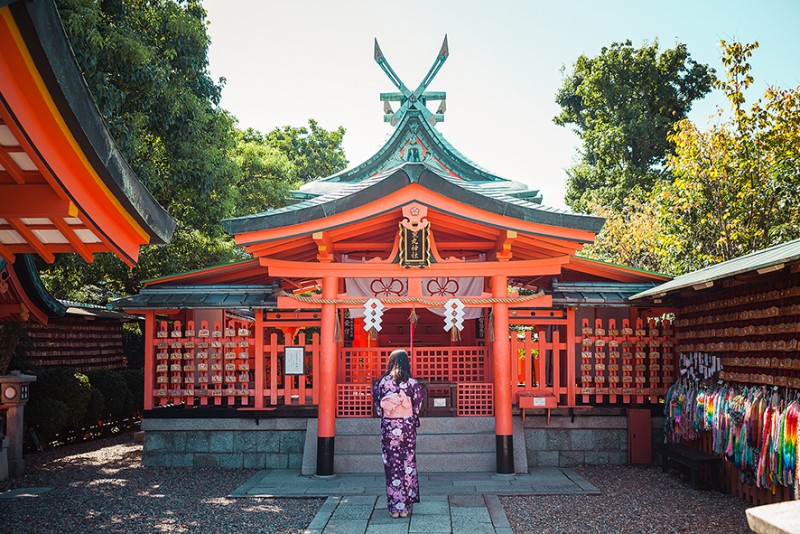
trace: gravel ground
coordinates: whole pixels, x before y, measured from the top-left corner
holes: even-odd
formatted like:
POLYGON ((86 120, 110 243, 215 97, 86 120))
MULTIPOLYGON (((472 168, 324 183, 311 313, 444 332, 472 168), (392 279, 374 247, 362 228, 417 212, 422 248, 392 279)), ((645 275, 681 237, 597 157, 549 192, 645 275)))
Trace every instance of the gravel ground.
POLYGON ((133 434, 128 433, 111 438, 61 447, 26 456, 26 475, 0 483, 0 492, 13 488, 26 487, 56 486, 53 490, 35 498, 0 499, 0 529, 4 532, 94 532, 100 530, 123 532, 245 532, 300 533, 310 522, 325 499, 230 499, 225 497, 257 471, 249 470, 154 468, 141 466, 142 445, 133 445, 133 434))
MULTIPOLYGON (((3 532, 119 531, 124 532, 239 532, 301 533, 311 520, 325 499, 230 499, 226 496, 256 472, 251 470, 145 468, 141 466, 141 445, 132 444, 132 434, 128 433, 111 438, 62 447, 26 456, 26 476, 0 482, 0 492, 17 487, 55 486, 53 490, 36 498, 0 499, 0 514, 3 532)), ((575 468, 578 472, 601 490, 602 495, 500 497, 515 533, 598 532, 653 533, 698 532, 749 533, 744 512, 748 505, 742 499, 710 491, 695 491, 675 473, 663 474, 658 468, 605 466, 575 468)))
POLYGON ((657 467, 593 466, 574 469, 602 491, 601 495, 528 496, 500 497, 515 533, 615 532, 624 533, 750 533, 744 512, 748 505, 738 497, 706 490, 694 491, 689 484, 674 473, 663 474, 657 467))

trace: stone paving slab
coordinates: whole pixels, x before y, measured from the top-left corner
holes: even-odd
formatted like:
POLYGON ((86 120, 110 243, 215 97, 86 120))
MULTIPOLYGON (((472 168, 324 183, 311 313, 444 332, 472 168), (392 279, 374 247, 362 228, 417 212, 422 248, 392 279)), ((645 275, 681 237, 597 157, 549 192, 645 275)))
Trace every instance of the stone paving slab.
POLYGON ((500 532, 500 528, 506 528, 511 532, 511 526, 504 509, 497 495, 484 495, 484 499, 493 524, 497 532, 500 532))
POLYGON ((323 534, 345 534, 364 533, 367 528, 368 522, 366 519, 360 520, 351 519, 345 520, 332 519, 327 524, 323 530, 323 534))
POLYGON ((451 520, 454 522, 471 523, 492 523, 491 517, 484 501, 481 506, 471 507, 450 507, 451 520))
POLYGON ((433 496, 427 498, 420 503, 414 505, 413 512, 416 515, 441 515, 449 513, 449 507, 446 496, 433 496), (435 498, 443 499, 440 501, 431 501, 435 498))
POLYGON ((399 532, 408 532, 408 525, 402 525, 397 523, 387 524, 373 524, 371 521, 368 526, 365 534, 396 534, 399 532))
MULTIPOLYGON (((423 497, 462 495, 551 495, 574 494, 599 494, 599 490, 570 468, 533 468, 529 473, 509 476, 490 473, 437 473, 420 476, 420 493, 423 497)), ((365 496, 385 494, 385 478, 383 474, 367 475, 360 474, 354 475, 346 474, 329 477, 302 476, 299 469, 275 469, 260 471, 231 493, 230 497, 294 497, 365 496)))
POLYGON ((55 488, 50 486, 48 487, 18 488, 0 493, 0 499, 30 498, 38 497, 38 496, 55 488))
POLYGON ((386 507, 385 499, 376 496, 342 497, 332 497, 328 498, 305 532, 309 534, 332 534, 344 532, 351 534, 415 534, 419 533, 468 534, 513 534, 505 512, 497 496, 485 496, 477 495, 435 496, 415 505, 410 518, 391 518, 386 507))
POLYGON ((461 507, 465 508, 470 507, 476 507, 485 506, 485 501, 482 495, 455 495, 449 498, 449 503, 451 507, 461 507))
POLYGON ((415 505, 410 518, 391 519, 386 506, 384 474, 347 474, 330 477, 303 476, 299 470, 277 469, 260 471, 231 493, 231 497, 245 498, 256 497, 328 497, 306 530, 306 534, 326 534, 345 533, 349 534, 469 533, 512 534, 512 530, 498 495, 600 494, 599 490, 571 469, 547 467, 532 469, 528 474, 502 475, 491 473, 433 473, 420 476, 421 503, 415 505))

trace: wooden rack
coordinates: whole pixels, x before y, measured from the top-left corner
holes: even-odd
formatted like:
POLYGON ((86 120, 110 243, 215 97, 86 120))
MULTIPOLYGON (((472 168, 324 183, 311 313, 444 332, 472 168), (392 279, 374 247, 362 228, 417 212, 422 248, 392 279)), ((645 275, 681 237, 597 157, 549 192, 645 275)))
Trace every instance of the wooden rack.
POLYGON ((609 319, 605 325, 602 319, 597 319, 592 327, 588 319, 584 319, 579 340, 581 351, 580 378, 580 391, 584 403, 589 403, 592 394, 595 402, 626 403, 658 402, 676 378, 673 352, 674 342, 671 324, 667 319, 659 324, 653 319, 646 326, 642 319, 637 319, 633 329, 628 319, 623 319, 619 327, 615 319, 609 319))
POLYGON ((196 332, 194 321, 188 321, 183 331, 181 321, 176 320, 171 322, 161 321, 152 342, 155 346, 155 387, 152 395, 158 398, 159 404, 184 403, 190 406, 199 400, 200 405, 207 405, 212 398, 215 405, 221 405, 226 398, 226 405, 234 405, 237 401, 242 405, 252 404, 253 388, 253 352, 251 348, 255 345, 252 329, 231 320, 223 331, 219 321, 214 323, 214 329, 210 330, 206 321, 201 322, 200 329, 196 332))
POLYGON ((795 388, 800 389, 800 359, 796 356, 800 347, 800 284, 796 275, 769 285, 770 289, 764 292, 765 284, 743 286, 710 296, 704 301, 677 309, 678 353, 709 353, 719 357, 723 367, 718 377, 725 381, 795 388))

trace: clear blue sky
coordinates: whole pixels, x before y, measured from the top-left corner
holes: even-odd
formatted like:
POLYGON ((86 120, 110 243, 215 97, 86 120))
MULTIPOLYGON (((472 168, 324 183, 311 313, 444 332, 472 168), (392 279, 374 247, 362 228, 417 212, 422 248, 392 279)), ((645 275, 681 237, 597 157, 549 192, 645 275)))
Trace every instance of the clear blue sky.
MULTIPOLYGON (((545 205, 564 207, 565 171, 574 161, 579 140, 569 129, 553 125, 552 118, 559 110, 553 99, 562 79, 561 66, 569 68, 580 54, 596 55, 602 46, 629 39, 637 46, 657 38, 662 49, 684 41, 694 59, 719 69, 719 39, 761 42, 751 61, 756 82, 750 98, 756 98, 768 84, 784 87, 800 86, 800 0, 660 1, 484 1, 466 0, 385 2, 345 0, 310 1, 205 0, 211 37, 210 64, 212 76, 227 78, 221 105, 237 116, 240 126, 266 131, 287 124, 298 126, 313 118, 328 130, 342 125, 347 129, 344 144, 350 165, 357 165, 373 154, 391 134, 391 127, 382 121, 382 107, 377 94, 395 90, 373 59, 373 40, 376 36, 386 57, 405 84, 415 88, 432 63, 447 32, 451 55, 429 89, 447 91, 446 121, 436 127, 467 157, 505 178, 530 184, 543 192, 545 205)), ((696 105, 690 118, 703 125, 723 99, 716 93, 696 105)))

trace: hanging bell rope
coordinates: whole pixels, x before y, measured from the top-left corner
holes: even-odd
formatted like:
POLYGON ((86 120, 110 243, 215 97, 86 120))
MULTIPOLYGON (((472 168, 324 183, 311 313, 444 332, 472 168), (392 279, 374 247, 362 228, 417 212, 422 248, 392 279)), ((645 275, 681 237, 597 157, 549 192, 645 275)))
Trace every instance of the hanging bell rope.
POLYGON ((493 317, 493 310, 490 310, 488 318, 488 323, 489 341, 493 343, 495 340, 494 324, 493 317))
POLYGON ((415 310, 415 306, 414 308, 413 306, 410 314, 408 318, 409 323, 412 325, 417 325, 419 320, 419 317, 415 310))

